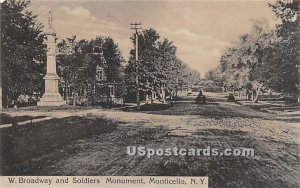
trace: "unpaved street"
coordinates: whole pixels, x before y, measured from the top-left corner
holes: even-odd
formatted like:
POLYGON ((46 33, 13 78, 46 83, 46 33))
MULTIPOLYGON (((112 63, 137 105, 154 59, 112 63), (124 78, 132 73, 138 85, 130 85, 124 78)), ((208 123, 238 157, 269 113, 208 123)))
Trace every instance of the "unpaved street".
POLYGON ((61 122, 69 116, 78 116, 85 118, 103 117, 114 120, 117 124, 116 129, 105 133, 75 140, 60 147, 26 161, 15 164, 22 174, 29 175, 151 175, 209 176, 210 187, 298 187, 300 178, 299 163, 299 143, 300 128, 298 123, 275 120, 278 116, 258 111, 233 103, 229 103, 220 98, 210 97, 207 105, 196 105, 191 97, 183 101, 179 101, 162 110, 155 109, 150 111, 136 112, 92 109, 67 113, 57 112, 38 112, 23 111, 24 114, 44 115, 61 118, 61 122), (204 148, 208 146, 220 149, 245 147, 255 149, 255 156, 251 157, 233 156, 154 156, 149 159, 145 156, 130 156, 126 154, 126 146, 144 146, 148 148, 166 148, 170 147, 187 148, 204 148))

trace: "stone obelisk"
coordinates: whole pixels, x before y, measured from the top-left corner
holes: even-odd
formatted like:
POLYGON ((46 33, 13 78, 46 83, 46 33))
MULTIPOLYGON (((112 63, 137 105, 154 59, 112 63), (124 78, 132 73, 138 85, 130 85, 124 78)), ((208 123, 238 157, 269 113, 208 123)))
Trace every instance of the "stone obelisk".
POLYGON ((44 78, 45 82, 45 91, 42 97, 38 103, 36 104, 39 106, 58 106, 66 104, 59 92, 58 84, 59 78, 56 71, 56 43, 55 38, 56 34, 53 28, 52 23, 53 18, 52 15, 52 11, 49 11, 48 22, 49 28, 47 28, 45 33, 47 37, 47 70, 46 74, 44 78))

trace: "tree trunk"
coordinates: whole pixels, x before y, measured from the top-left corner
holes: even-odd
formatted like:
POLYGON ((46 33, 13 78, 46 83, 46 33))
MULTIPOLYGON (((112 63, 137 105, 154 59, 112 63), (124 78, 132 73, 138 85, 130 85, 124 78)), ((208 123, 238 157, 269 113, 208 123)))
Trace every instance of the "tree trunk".
POLYGON ((146 93, 145 98, 146 101, 145 101, 147 105, 149 102, 149 95, 150 94, 146 93))
POLYGON ((73 106, 76 106, 75 93, 76 89, 75 88, 75 82, 76 78, 75 80, 75 75, 74 73, 73 82, 74 86, 73 91, 73 106))
POLYGON ((164 103, 166 103, 165 92, 164 86, 162 86, 161 89, 161 94, 163 102, 164 103))
POLYGON ((68 105, 69 101, 69 86, 68 88, 69 85, 67 81, 66 83, 66 102, 68 105))
POLYGON ((75 90, 74 88, 73 95, 73 106, 76 106, 75 91, 75 90))
POLYGON ((0 109, 2 109, 2 87, 0 85, 0 109))
POLYGON ((153 104, 154 100, 154 92, 152 88, 151 93, 151 104, 153 104))
POLYGON ((16 103, 17 103, 17 100, 13 99, 12 103, 13 101, 13 108, 17 108, 18 107, 16 103))
POLYGON ((9 108, 9 98, 7 94, 6 99, 6 108, 9 108))
POLYGON ((258 101, 259 95, 262 85, 263 84, 260 84, 257 89, 256 91, 256 95, 253 101, 253 103, 257 103, 258 101))

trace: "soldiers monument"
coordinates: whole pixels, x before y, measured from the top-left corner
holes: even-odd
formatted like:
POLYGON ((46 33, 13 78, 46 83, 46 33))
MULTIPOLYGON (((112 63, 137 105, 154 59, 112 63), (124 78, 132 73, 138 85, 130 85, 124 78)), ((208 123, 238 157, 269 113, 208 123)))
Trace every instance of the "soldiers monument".
POLYGON ((56 34, 53 28, 52 23, 53 19, 52 15, 52 11, 49 11, 48 22, 49 28, 46 29, 45 33, 47 37, 47 70, 46 74, 44 78, 45 82, 45 91, 42 97, 38 103, 36 104, 39 106, 58 106, 66 104, 59 92, 58 85, 58 80, 60 79, 57 74, 56 69, 56 43, 55 38, 56 34))

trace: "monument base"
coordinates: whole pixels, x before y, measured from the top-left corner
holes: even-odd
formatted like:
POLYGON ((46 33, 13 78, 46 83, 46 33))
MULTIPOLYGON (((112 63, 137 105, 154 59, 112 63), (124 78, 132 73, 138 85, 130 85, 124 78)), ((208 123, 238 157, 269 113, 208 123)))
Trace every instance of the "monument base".
POLYGON ((44 94, 40 100, 37 104, 37 106, 59 106, 67 104, 65 103, 67 102, 63 100, 63 99, 59 93, 44 93, 44 94))

